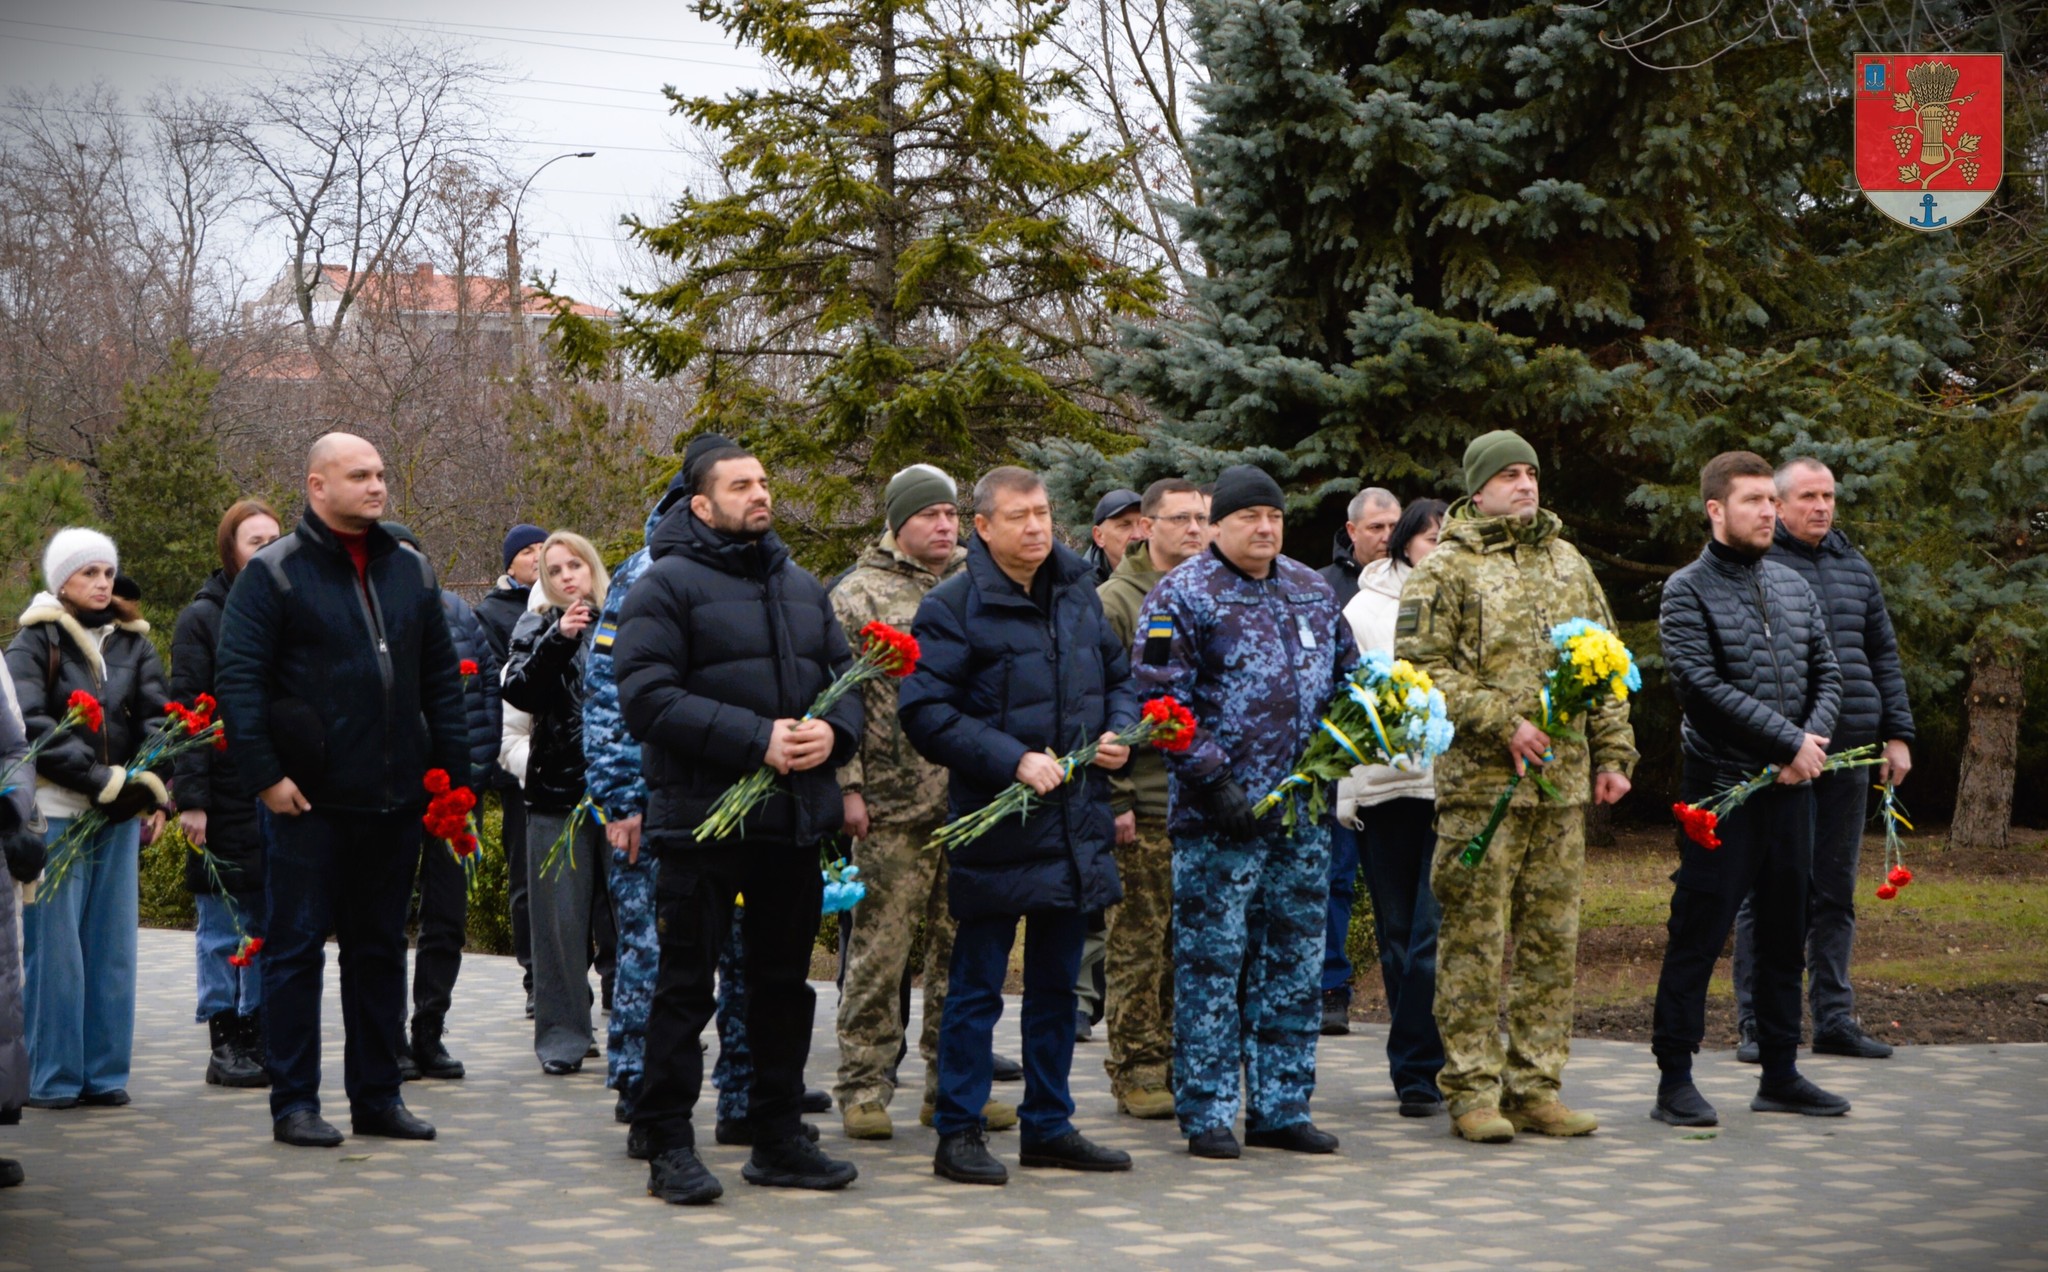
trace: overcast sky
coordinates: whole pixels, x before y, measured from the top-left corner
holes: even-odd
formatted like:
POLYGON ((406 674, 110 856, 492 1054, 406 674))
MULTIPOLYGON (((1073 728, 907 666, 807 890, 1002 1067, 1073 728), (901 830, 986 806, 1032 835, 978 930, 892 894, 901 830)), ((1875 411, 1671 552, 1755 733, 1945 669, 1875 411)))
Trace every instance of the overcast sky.
MULTIPOLYGON (((291 65, 308 48, 350 48, 362 37, 425 29, 470 41, 479 55, 503 65, 510 81, 499 90, 507 130, 520 140, 512 166, 516 178, 563 151, 595 149, 596 158, 558 162, 531 186, 519 213, 526 248, 523 273, 555 273, 580 295, 603 302, 627 271, 634 254, 619 243, 618 217, 627 210, 651 216, 679 191, 691 167, 677 146, 683 131, 667 116, 662 84, 713 95, 763 81, 759 58, 692 16, 685 0, 409 0, 0 0, 0 85, 38 90, 104 81, 133 101, 168 79, 190 87, 231 86, 291 65)), ((252 244, 257 255, 284 259, 282 235, 274 245, 252 244)))

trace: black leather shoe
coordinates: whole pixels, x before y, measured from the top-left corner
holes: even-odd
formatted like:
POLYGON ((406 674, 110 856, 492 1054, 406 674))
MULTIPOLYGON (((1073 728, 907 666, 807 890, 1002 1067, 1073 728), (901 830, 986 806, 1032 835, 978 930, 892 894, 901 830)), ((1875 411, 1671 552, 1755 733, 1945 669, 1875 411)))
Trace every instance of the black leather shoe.
POLYGON ((1401 1116, 1409 1118, 1428 1118, 1444 1113, 1444 1106, 1440 1097, 1426 1096, 1419 1094, 1401 1095, 1398 1111, 1401 1116))
POLYGON ((412 1032, 411 1057, 416 1065, 419 1076, 429 1079, 448 1080, 460 1080, 466 1076, 466 1067, 450 1055, 443 1042, 443 1031, 438 1027, 418 1027, 412 1032))
POLYGON ((247 1056, 241 1045, 241 1017, 231 1009, 216 1013, 208 1019, 211 1053, 205 1072, 206 1084, 236 1088, 264 1087, 268 1081, 260 1066, 247 1056))
POLYGON ((1687 1082, 1668 1091, 1661 1091, 1650 1114, 1651 1118, 1672 1126, 1687 1127, 1710 1127, 1718 1125, 1718 1113, 1691 1082, 1687 1082))
POLYGON ((19 1186, 25 1181, 25 1173, 20 1163, 14 1159, 0 1158, 0 1188, 19 1186))
MULTIPOLYGON (((755 1140, 753 1127, 750 1121, 740 1118, 730 1119, 718 1119, 715 1125, 714 1138, 718 1144, 726 1146, 748 1146, 754 1144, 755 1140)), ((819 1141, 819 1131, 815 1124, 805 1122, 800 1124, 803 1133, 808 1141, 815 1143, 819 1141)))
POLYGON ((345 1139, 339 1130, 319 1116, 317 1112, 302 1109, 287 1114, 274 1122, 273 1137, 278 1142, 297 1147, 339 1147, 345 1139))
POLYGON ((800 1111, 809 1114, 821 1114, 831 1112, 835 1106, 829 1093, 816 1089, 805 1089, 801 1097, 800 1111))
POLYGON ((120 1107, 130 1105, 131 1099, 125 1089, 116 1088, 102 1092, 89 1092, 81 1094, 78 1103, 91 1107, 120 1107))
POLYGON ((1337 1150, 1339 1143, 1338 1136, 1317 1129, 1312 1122, 1303 1122, 1276 1129, 1248 1131, 1245 1140, 1245 1146, 1276 1149, 1307 1154, 1330 1154, 1337 1150))
POLYGON ((723 1195, 722 1185, 697 1156, 693 1148, 675 1148, 662 1153, 652 1159, 647 1192, 671 1205, 707 1205, 723 1195))
POLYGON ((401 1049, 398 1055, 398 1065, 401 1082, 411 1082, 421 1080, 422 1074, 414 1058, 409 1049, 401 1049))
POLYGON ((1350 1034, 1349 1015, 1349 995, 1340 989, 1323 992, 1320 1033, 1324 1036, 1340 1036, 1350 1034))
POLYGON ((1754 1021, 1738 1021, 1738 1045, 1735 1052, 1735 1057, 1738 1062, 1750 1064, 1761 1064, 1761 1052, 1754 1021))
POLYGON ((933 1161, 933 1174, 960 1183, 1001 1186, 1007 1183, 1008 1175, 1006 1167, 989 1152, 984 1132, 979 1127, 941 1136, 933 1161))
POLYGON ((403 1104, 397 1104, 374 1114, 352 1114, 352 1132, 357 1135, 409 1140, 429 1141, 436 1138, 436 1130, 432 1125, 410 1113, 403 1104))
POLYGON ((1894 1055, 1894 1047, 1869 1035, 1853 1021, 1843 1026, 1831 1029, 1824 1033, 1816 1032, 1812 1046, 1813 1053, 1854 1058, 1877 1059, 1889 1058, 1894 1055))
POLYGON ((577 1073, 581 1067, 581 1061, 546 1060, 542 1065, 542 1072, 549 1076, 565 1076, 577 1073))
POLYGON ((641 1125, 634 1125, 629 1131, 626 1150, 629 1158, 634 1160, 651 1161, 655 1156, 651 1128, 641 1125))
POLYGON ((1072 1131, 1046 1143, 1021 1145, 1020 1160, 1023 1167, 1048 1167, 1091 1172, 1116 1172, 1129 1170, 1133 1161, 1127 1152, 1097 1145, 1077 1131, 1072 1131))
POLYGON ((1200 1158, 1220 1160, 1235 1160, 1241 1157, 1241 1146, 1229 1127, 1214 1127, 1189 1138, 1188 1147, 1191 1155, 1200 1158))
POLYGON ((995 1082, 1013 1082, 1022 1081, 1024 1072, 1020 1062, 996 1053, 992 1058, 992 1077, 995 1082))
POLYGON ((757 1143, 742 1171, 743 1180, 753 1185, 827 1191, 844 1188, 857 1178, 858 1172, 853 1162, 829 1158, 808 1136, 788 1136, 770 1143, 757 1143))
POLYGON ((1803 1076, 1796 1076, 1790 1080, 1777 1083, 1765 1082, 1760 1084, 1757 1095, 1751 1101, 1751 1110, 1758 1112, 1794 1113, 1807 1116, 1826 1117, 1840 1116, 1850 1111, 1851 1105, 1847 1099, 1821 1089, 1803 1076))

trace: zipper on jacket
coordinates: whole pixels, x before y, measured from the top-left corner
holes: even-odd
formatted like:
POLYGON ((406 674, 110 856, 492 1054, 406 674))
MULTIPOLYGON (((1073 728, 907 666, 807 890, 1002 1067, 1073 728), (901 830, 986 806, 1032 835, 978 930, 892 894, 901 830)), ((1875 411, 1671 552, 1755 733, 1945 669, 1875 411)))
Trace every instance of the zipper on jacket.
MULTIPOLYGON (((395 718, 395 674, 390 656, 386 631, 381 615, 381 606, 366 569, 354 591, 365 616, 376 650, 384 691, 384 717, 388 761, 392 739, 390 734, 395 718)), ((398 789, 391 780, 391 769, 387 761, 386 776, 386 801, 390 804, 402 803, 408 793, 398 789)))
POLYGON ((1779 702, 1781 706, 1788 703, 1782 665, 1779 659, 1771 629, 1767 602, 1758 571, 1759 567, 1752 567, 1749 581, 1756 598, 1767 646, 1773 666, 1774 684, 1779 694, 1779 702))

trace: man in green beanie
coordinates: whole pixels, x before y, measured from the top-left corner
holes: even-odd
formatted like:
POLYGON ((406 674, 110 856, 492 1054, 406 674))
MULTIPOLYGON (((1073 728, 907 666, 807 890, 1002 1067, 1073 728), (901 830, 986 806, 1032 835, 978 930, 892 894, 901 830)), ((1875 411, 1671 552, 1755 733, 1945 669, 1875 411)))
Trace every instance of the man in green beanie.
MULTIPOLYGON (((903 736, 897 713, 898 679, 886 677, 864 684, 866 723, 857 755, 837 773, 845 805, 845 831, 858 842, 854 856, 868 893, 857 908, 840 916, 851 928, 837 1022, 841 1061, 835 1093, 847 1135, 855 1139, 889 1139, 895 1128, 888 1112, 904 1033, 898 995, 920 917, 925 923, 924 1009, 919 1049, 926 1065, 921 1121, 930 1125, 937 1096, 937 1043, 955 929, 946 902, 945 855, 930 842, 946 816, 947 770, 924 760, 903 736)), ((951 477, 929 464, 914 464, 893 476, 883 494, 887 530, 831 591, 834 612, 857 650, 862 627, 877 621, 906 633, 926 592, 964 567, 957 487, 951 477)), ((992 1131, 1016 1125, 1016 1110, 992 1101, 983 1110, 992 1131)))
POLYGON ((1579 740, 1542 733, 1541 680, 1558 659, 1549 630, 1575 617, 1614 627, 1605 594, 1583 556, 1560 537, 1561 521, 1539 505, 1539 459, 1526 439, 1503 429, 1473 439, 1463 460, 1467 497, 1450 507, 1438 546, 1404 584, 1396 625, 1396 655, 1428 673, 1445 695, 1457 737, 1434 764, 1438 834, 1431 884, 1441 906, 1435 1010, 1447 1060, 1437 1079, 1458 1137, 1479 1142, 1507 1142, 1521 1129, 1556 1136, 1585 1135, 1597 1128, 1593 1117, 1569 1109, 1557 1098, 1569 1049, 1580 896, 1583 882, 1585 805, 1622 799, 1637 757, 1626 704, 1610 700, 1592 711, 1579 740), (1483 827, 1509 777, 1538 766, 1562 798, 1554 802, 1524 782, 1476 867, 1458 861, 1465 843, 1483 827), (1504 1052, 1497 1025, 1505 939, 1512 932, 1516 958, 1507 1002, 1510 1039, 1504 1052))

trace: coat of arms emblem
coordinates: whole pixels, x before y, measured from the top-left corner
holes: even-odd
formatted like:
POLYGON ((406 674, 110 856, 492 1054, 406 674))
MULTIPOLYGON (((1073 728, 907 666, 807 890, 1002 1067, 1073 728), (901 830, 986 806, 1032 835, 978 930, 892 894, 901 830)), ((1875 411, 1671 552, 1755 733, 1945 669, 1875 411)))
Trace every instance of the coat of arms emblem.
POLYGON ((1952 228, 1985 206, 2002 181, 2003 54, 1935 54, 1857 54, 1855 61, 1855 164, 1857 181, 1869 202, 1894 221, 1923 233, 1952 228))

